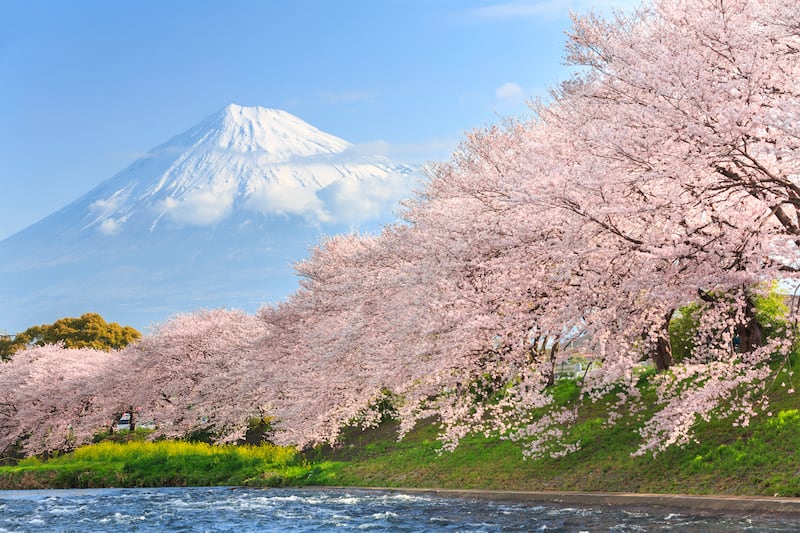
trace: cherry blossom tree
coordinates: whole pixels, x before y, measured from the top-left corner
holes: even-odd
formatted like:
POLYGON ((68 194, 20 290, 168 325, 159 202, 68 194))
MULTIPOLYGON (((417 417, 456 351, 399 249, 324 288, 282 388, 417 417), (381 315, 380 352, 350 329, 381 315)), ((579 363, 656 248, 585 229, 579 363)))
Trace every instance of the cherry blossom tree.
POLYGON ((88 348, 67 349, 60 345, 33 346, 17 353, 12 361, 0 364, 0 452, 18 445, 24 453, 37 454, 54 450, 69 449, 90 439, 91 435, 110 426, 113 414, 106 409, 104 398, 108 391, 105 379, 116 354, 88 348))
MULTIPOLYGON (((732 391, 763 382, 769 356, 777 346, 760 347, 752 313, 753 299, 750 288, 757 282, 773 279, 797 265, 796 143, 798 25, 796 9, 785 2, 741 1, 715 2, 656 1, 651 7, 606 22, 593 17, 577 19, 569 47, 570 60, 589 69, 557 92, 554 104, 540 110, 545 120, 563 130, 584 160, 609 169, 586 173, 590 189, 600 191, 614 202, 598 202, 581 194, 561 199, 563 205, 591 222, 618 236, 634 252, 667 258, 664 273, 673 290, 678 279, 683 289, 665 295, 667 313, 695 290, 702 296, 708 288, 735 295, 738 301, 707 315, 710 332, 737 332, 747 357, 734 355, 728 342, 720 352, 706 339, 704 361, 685 380, 706 403, 686 409, 685 394, 671 396, 664 420, 694 420, 695 415, 704 416, 732 391), (607 192, 608 177, 613 175, 613 193, 607 192), (673 416, 684 408, 684 417, 673 416)), ((743 423, 751 415, 755 400, 745 398, 740 404, 743 423)), ((674 385, 662 388, 662 398, 683 387, 674 385)), ((659 449, 649 441, 645 449, 659 449)), ((676 432, 686 439, 685 428, 676 432)), ((664 327, 656 336, 664 339, 664 327)))
POLYGON ((59 345, 28 348, 16 354, 13 360, 0 366, 0 383, 3 393, 0 409, 0 451, 20 443, 25 453, 36 454, 52 450, 65 450, 91 441, 96 434, 113 429, 115 418, 122 412, 133 408, 136 420, 155 422, 157 429, 153 436, 184 437, 193 432, 206 431, 219 442, 234 441, 244 436, 251 418, 265 418, 270 414, 259 385, 281 369, 266 364, 254 373, 250 347, 268 332, 263 321, 246 313, 219 309, 175 316, 137 343, 112 353, 87 349, 67 349, 59 345))
POLYGON ((281 369, 264 365, 257 374, 253 374, 250 363, 250 347, 267 333, 264 322, 239 310, 215 309, 177 315, 158 327, 139 342, 120 353, 114 379, 114 397, 107 400, 121 407, 133 406, 140 421, 154 421, 158 429, 156 435, 171 437, 183 437, 192 432, 205 431, 222 443, 243 438, 251 418, 262 418, 268 416, 263 398, 252 395, 258 381, 281 369))
POLYGON ((761 335, 753 308, 757 294, 774 279, 796 277, 800 239, 800 198, 798 186, 800 15, 793 0, 657 0, 635 11, 604 20, 595 16, 575 17, 566 58, 580 70, 529 116, 469 133, 449 161, 433 165, 419 193, 405 204, 401 222, 372 235, 345 235, 327 238, 296 266, 302 285, 286 302, 261 309, 254 317, 237 311, 205 311, 178 316, 109 359, 92 354, 93 367, 71 356, 63 360, 64 378, 55 389, 66 402, 60 407, 41 390, 52 376, 51 357, 60 347, 29 350, 0 369, 6 392, 0 413, 1 447, 22 441, 31 453, 88 440, 120 405, 131 405, 160 425, 157 434, 174 437, 203 429, 222 442, 241 438, 251 417, 275 419, 275 441, 303 446, 336 439, 344 424, 376 422, 368 413, 389 390, 402 399, 397 408, 403 432, 423 417, 438 416, 448 449, 469 432, 482 431, 525 442, 528 456, 568 454, 580 445, 565 439, 565 427, 576 420, 582 407, 553 408, 554 365, 558 347, 580 336, 599 364, 580 383, 584 403, 617 395, 606 423, 613 423, 622 408, 640 409, 643 363, 655 366, 656 414, 642 426, 640 454, 689 441, 695 422, 719 415, 743 426, 766 409, 764 399, 774 362, 790 353, 793 331, 768 340, 761 335), (701 309, 692 355, 674 362, 669 345, 669 325, 677 310, 694 301, 701 309), (55 411, 70 426, 55 426, 47 419, 55 411))
MULTIPOLYGON (((608 23, 592 17, 577 19, 569 57, 590 70, 562 87, 530 123, 472 133, 450 164, 437 167, 430 185, 406 215, 423 242, 435 243, 442 254, 429 256, 430 268, 452 283, 451 290, 438 292, 441 307, 454 314, 460 355, 490 353, 499 346, 513 347, 497 359, 506 373, 520 371, 518 350, 531 347, 524 337, 541 328, 553 335, 578 326, 587 330, 604 366, 587 381, 586 393, 597 398, 622 383, 635 398, 636 368, 647 345, 659 370, 669 368, 668 324, 676 308, 710 291, 732 295, 738 300, 706 315, 716 336, 738 331, 741 340, 753 321, 751 286, 782 274, 796 262, 795 230, 786 212, 794 207, 794 133, 777 145, 764 131, 789 131, 794 126, 796 18, 764 18, 764 12, 786 16, 789 5, 781 2, 663 2, 608 23), (502 264, 506 260, 537 282, 514 281, 502 264), (512 301, 542 310, 523 317, 509 311, 512 301), (463 327, 483 319, 484 335, 463 327), (562 241, 544 246, 548 230, 562 241), (511 325, 509 343, 503 341, 504 325, 511 325), (494 298, 489 292, 493 287, 502 287, 494 298), (464 350, 466 341, 475 343, 473 350, 464 350), (789 113, 775 115, 774 105, 789 113)), ((670 403, 664 413, 679 409, 680 396, 667 394, 690 387, 707 403, 689 410, 686 420, 705 415, 745 384, 755 392, 765 375, 772 352, 788 349, 789 338, 781 346, 761 345, 749 334, 741 357, 729 341, 719 350, 708 348, 702 362, 677 385, 662 388, 662 401, 670 403)), ((459 410, 451 406, 447 416, 466 420, 453 433, 457 437, 486 414, 462 397, 459 410)), ((535 395, 521 395, 515 405, 526 408, 543 402, 541 383, 522 381, 535 395)), ((743 423, 754 413, 755 393, 737 406, 743 423)), ((677 432, 688 436, 688 425, 677 432)), ((563 424, 563 415, 551 421, 563 424)))

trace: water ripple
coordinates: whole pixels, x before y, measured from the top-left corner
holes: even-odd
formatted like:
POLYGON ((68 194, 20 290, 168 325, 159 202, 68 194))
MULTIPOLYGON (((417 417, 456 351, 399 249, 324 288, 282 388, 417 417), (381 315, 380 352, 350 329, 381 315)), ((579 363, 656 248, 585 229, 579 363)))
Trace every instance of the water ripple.
POLYGON ((375 491, 287 489, 238 489, 216 487, 212 488, 111 489, 47 491, 0 491, 0 532, 76 531, 87 532, 113 531, 117 533, 168 531, 202 532, 281 531, 309 532, 330 531, 452 532, 571 531, 596 531, 629 532, 661 530, 675 532, 688 531, 800 531, 800 519, 771 516, 689 513, 663 509, 595 507, 585 507, 516 503, 375 491))

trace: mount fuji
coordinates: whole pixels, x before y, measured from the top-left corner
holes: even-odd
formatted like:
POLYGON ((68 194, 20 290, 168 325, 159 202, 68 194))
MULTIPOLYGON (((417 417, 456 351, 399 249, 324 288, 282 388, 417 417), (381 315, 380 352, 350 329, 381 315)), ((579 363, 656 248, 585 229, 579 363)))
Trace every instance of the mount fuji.
POLYGON ((0 243, 0 329, 13 332, 63 317, 97 311, 109 320, 143 329, 174 314, 204 307, 234 307, 252 311, 263 304, 285 298, 298 286, 290 264, 303 257, 322 235, 339 233, 353 228, 372 229, 393 219, 392 212, 398 201, 408 196, 420 178, 415 168, 366 152, 339 138, 323 132, 285 111, 232 104, 157 148, 78 199, 0 243))

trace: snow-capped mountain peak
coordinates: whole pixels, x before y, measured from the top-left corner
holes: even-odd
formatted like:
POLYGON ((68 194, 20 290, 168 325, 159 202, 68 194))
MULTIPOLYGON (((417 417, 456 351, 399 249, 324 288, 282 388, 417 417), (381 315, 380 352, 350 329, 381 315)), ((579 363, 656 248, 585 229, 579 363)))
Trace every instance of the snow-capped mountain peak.
POLYGON ((231 103, 219 112, 211 116, 189 134, 195 138, 199 137, 196 147, 205 149, 231 151, 242 153, 257 152, 274 163, 284 162, 293 158, 313 155, 339 153, 350 147, 349 143, 335 136, 325 133, 286 111, 261 107, 244 107, 231 103))
POLYGON ((37 223, 0 242, 0 302, 0 325, 12 331, 89 311, 98 312, 112 320, 142 328, 173 313, 203 306, 234 306, 254 310, 260 303, 286 297, 297 285, 289 263, 300 259, 320 235, 351 230, 354 224, 369 230, 393 219, 392 210, 397 201, 408 196, 418 177, 413 168, 365 151, 318 129, 285 111, 231 104, 156 148, 86 194, 37 223))
POLYGON ((341 215, 346 215, 350 222, 371 218, 378 211, 385 211, 413 186, 413 169, 380 156, 359 155, 347 141, 324 132, 285 111, 260 107, 244 107, 231 104, 182 134, 176 136, 95 189, 79 201, 81 228, 113 236, 131 228, 155 230, 171 224, 201 226, 216 225, 236 212, 247 212, 251 215, 296 215, 317 223, 343 222, 341 215))

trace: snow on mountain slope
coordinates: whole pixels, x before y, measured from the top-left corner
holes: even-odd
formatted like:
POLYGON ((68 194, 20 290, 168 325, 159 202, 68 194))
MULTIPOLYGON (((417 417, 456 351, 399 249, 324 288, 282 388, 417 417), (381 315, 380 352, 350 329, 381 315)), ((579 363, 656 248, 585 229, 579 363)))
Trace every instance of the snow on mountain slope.
POLYGON ((265 214, 294 214, 319 222, 334 222, 330 215, 339 205, 328 205, 315 193, 337 181, 357 184, 355 195, 381 198, 386 187, 399 182, 406 192, 411 184, 413 169, 381 157, 357 156, 346 141, 325 133, 284 111, 230 105, 194 128, 172 139, 84 197, 80 206, 85 213, 83 229, 90 228, 111 235, 121 232, 133 216, 148 218, 151 231, 161 224, 209 225, 218 223, 236 209, 265 214))
POLYGON ((285 111, 230 105, 173 138, 72 203, 0 243, 0 329, 12 332, 40 323, 90 311, 100 312, 108 319, 144 328, 152 322, 163 320, 173 313, 203 307, 232 306, 253 310, 262 303, 284 298, 297 286, 289 264, 301 258, 321 234, 343 232, 356 225, 369 228, 392 219, 391 213, 398 200, 406 197, 419 178, 414 169, 380 156, 362 154, 345 140, 323 132, 285 111))

